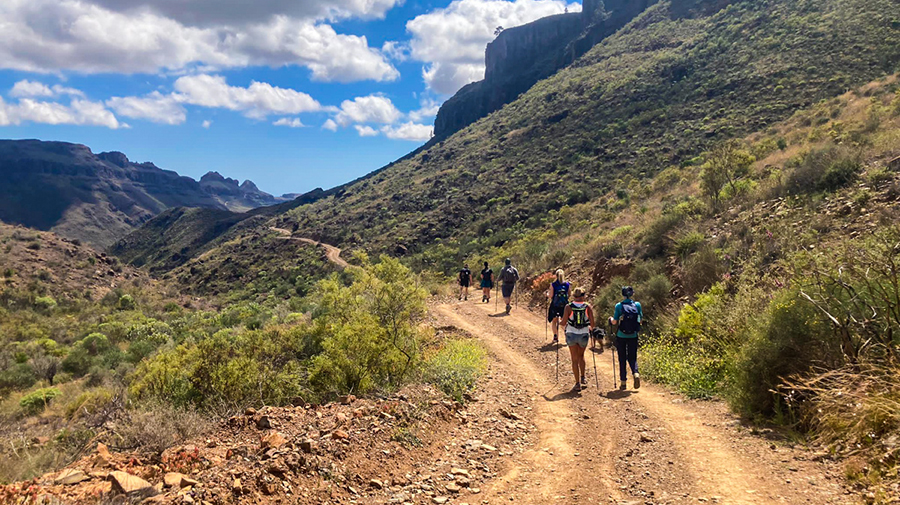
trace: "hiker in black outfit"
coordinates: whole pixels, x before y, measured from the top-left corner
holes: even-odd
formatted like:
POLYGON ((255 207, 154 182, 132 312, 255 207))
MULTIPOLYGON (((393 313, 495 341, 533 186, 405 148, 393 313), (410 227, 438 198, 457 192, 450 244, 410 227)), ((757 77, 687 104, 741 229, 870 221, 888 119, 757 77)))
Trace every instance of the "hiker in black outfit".
POLYGON ((469 287, 471 280, 472 274, 468 267, 467 263, 458 275, 458 282, 460 287, 459 298, 462 301, 464 296, 467 301, 469 287))
POLYGON ((556 270, 556 281, 553 282, 548 290, 548 320, 551 324, 553 337, 552 343, 555 344, 559 342, 558 335, 558 327, 564 315, 565 308, 569 303, 569 292, 571 288, 571 284, 565 281, 564 271, 561 269, 556 270))
POLYGON ((494 285, 493 280, 493 270, 488 267, 488 262, 484 262, 484 268, 481 272, 481 281, 480 285, 483 291, 483 303, 489 303, 492 289, 494 285))
POLYGON ((619 325, 615 340, 617 353, 619 354, 620 390, 627 389, 626 378, 626 362, 631 367, 635 390, 640 388, 640 378, 637 361, 638 337, 641 328, 640 324, 643 318, 641 303, 631 300, 635 293, 632 287, 628 286, 622 289, 623 301, 618 303, 615 307, 614 316, 609 319, 610 325, 619 325))
POLYGON ((575 385, 572 391, 579 391, 587 387, 587 380, 585 374, 586 364, 584 356, 594 324, 594 318, 592 307, 585 300, 585 289, 578 287, 573 291, 574 301, 565 306, 564 313, 566 343, 570 351, 573 372, 575 376, 575 385))
POLYGON ((511 261, 508 257, 505 261, 505 265, 499 274, 499 278, 501 282, 501 289, 503 298, 506 305, 505 310, 508 315, 511 310, 511 299, 516 283, 519 279, 519 272, 511 265, 511 261))

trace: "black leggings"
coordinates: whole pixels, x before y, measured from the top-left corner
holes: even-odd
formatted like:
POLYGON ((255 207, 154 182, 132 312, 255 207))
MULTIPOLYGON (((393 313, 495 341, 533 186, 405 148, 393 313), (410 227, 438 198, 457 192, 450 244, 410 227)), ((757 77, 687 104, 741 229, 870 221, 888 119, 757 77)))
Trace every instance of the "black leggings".
POLYGON ((620 380, 625 381, 627 377, 626 374, 626 359, 634 375, 638 373, 637 357, 638 343, 638 338, 626 338, 616 337, 616 348, 618 353, 618 357, 620 373, 620 380))

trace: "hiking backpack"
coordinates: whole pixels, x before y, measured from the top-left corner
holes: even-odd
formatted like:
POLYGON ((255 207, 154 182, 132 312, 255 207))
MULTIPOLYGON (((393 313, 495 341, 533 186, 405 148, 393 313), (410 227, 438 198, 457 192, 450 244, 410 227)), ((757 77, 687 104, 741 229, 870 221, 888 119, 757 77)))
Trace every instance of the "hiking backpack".
POLYGON ((638 333, 641 328, 639 320, 639 312, 637 306, 632 302, 630 303, 622 303, 622 313, 620 317, 619 328, 623 334, 630 335, 638 333))
POLYGON ((506 284, 513 284, 518 281, 518 273, 515 268, 511 267, 505 267, 501 272, 500 277, 502 281, 506 284))
POLYGON ((575 328, 580 329, 587 327, 590 325, 589 319, 587 313, 587 304, 584 304, 580 307, 576 306, 575 303, 570 304, 571 312, 569 323, 571 325, 575 328))
POLYGON ((562 283, 558 289, 554 289, 554 293, 552 303, 553 307, 563 307, 569 303, 569 283, 562 283))

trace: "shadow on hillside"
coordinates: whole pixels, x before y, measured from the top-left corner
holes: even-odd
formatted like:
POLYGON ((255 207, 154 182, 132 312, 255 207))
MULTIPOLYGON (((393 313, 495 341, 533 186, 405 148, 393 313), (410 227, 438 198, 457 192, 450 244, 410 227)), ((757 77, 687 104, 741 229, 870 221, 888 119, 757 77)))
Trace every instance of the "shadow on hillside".
POLYGON ((496 318, 503 317, 507 317, 511 316, 505 312, 499 312, 501 313, 493 314, 489 314, 488 317, 496 318))
POLYGON ((624 391, 616 389, 606 393, 605 397, 609 399, 616 400, 624 399, 628 398, 634 394, 639 392, 632 390, 626 390, 624 391))

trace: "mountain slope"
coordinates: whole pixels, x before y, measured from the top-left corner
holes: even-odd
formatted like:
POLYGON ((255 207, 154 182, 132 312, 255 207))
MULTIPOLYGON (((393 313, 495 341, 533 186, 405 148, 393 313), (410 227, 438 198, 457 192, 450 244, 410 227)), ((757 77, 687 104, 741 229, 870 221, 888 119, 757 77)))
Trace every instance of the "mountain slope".
POLYGON ((548 212, 575 203, 597 201, 615 187, 627 198, 633 181, 646 178, 670 166, 684 164, 721 141, 760 131, 805 107, 897 70, 900 59, 900 22, 896 18, 898 0, 770 0, 762 1, 672 0, 656 4, 617 33, 603 41, 569 67, 540 82, 509 105, 440 142, 434 142, 390 166, 280 216, 273 223, 301 235, 345 248, 356 246, 375 251, 418 253, 440 241, 462 244, 482 237, 487 245, 503 243, 517 231, 548 226, 548 212))
POLYGON ((375 250, 420 250, 437 239, 473 237, 495 232, 502 243, 504 229, 542 226, 548 210, 596 198, 620 180, 626 188, 630 179, 647 177, 668 166, 684 163, 718 142, 761 130, 804 107, 895 70, 900 60, 900 23, 894 19, 899 3, 895 0, 772 0, 734 3, 705 16, 683 17, 685 6, 704 2, 661 2, 568 68, 541 82, 505 108, 376 175, 350 186, 341 194, 298 209, 285 218, 311 237, 338 245, 362 245, 375 250))
POLYGON ((103 248, 169 207, 201 207, 244 211, 262 205, 270 205, 282 201, 260 191, 249 180, 239 187, 237 182, 214 173, 207 174, 201 183, 168 170, 163 170, 150 163, 133 163, 120 152, 94 153, 86 146, 61 142, 44 142, 36 140, 1 140, 0 145, 0 220, 43 230, 51 230, 69 238, 82 240, 103 248))

